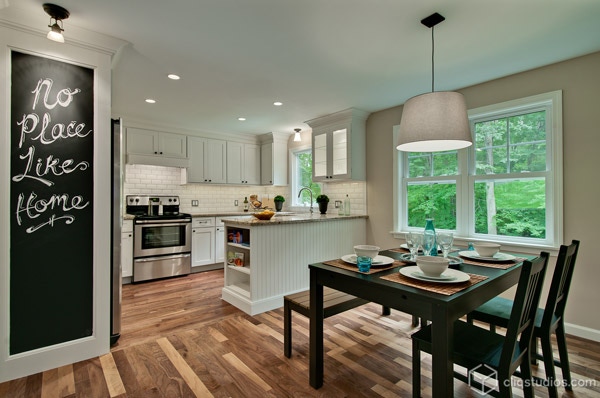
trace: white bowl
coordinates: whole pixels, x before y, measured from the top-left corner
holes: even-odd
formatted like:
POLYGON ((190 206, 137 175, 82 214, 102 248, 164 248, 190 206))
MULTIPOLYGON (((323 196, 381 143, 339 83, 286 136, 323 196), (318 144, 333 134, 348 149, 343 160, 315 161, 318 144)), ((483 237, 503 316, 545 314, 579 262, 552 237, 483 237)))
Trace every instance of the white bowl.
POLYGON ((435 256, 418 256, 416 259, 416 263, 419 268, 426 276, 433 277, 439 277, 448 267, 449 263, 449 259, 447 258, 435 256))
POLYGON ((364 256, 369 257, 373 259, 377 256, 380 250, 380 247, 371 245, 357 245, 355 246, 354 247, 354 251, 357 256, 364 256))
POLYGON ((480 256, 485 257, 492 257, 497 253, 499 252, 501 246, 500 244, 485 242, 481 242, 477 243, 473 244, 475 250, 480 256))

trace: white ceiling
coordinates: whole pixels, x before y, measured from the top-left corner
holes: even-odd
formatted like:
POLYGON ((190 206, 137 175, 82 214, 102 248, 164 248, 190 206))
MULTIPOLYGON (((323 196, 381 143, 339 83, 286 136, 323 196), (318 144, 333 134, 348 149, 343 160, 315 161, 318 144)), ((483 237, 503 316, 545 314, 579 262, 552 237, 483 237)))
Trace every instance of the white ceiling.
MULTIPOLYGON (((54 0, 72 14, 64 23, 66 42, 75 38, 68 36, 82 29, 106 34, 127 41, 113 61, 113 115, 148 124, 205 133, 260 134, 271 132, 292 132, 294 128, 308 129, 304 121, 352 107, 371 112, 402 104, 410 97, 431 90, 431 30, 421 25, 420 20, 434 12, 443 14, 447 19, 435 28, 435 90, 453 90, 600 50, 600 1, 596 0, 394 0, 131 0, 54 0), (166 79, 169 72, 182 76, 178 82, 166 79), (150 97, 158 101, 152 106, 143 101, 150 97), (274 107, 273 101, 282 101, 284 106, 274 107), (237 121, 239 115, 248 118, 245 122, 237 121)), ((0 0, 0 19, 17 10, 25 13, 44 30, 49 18, 42 9, 43 0, 0 0)))

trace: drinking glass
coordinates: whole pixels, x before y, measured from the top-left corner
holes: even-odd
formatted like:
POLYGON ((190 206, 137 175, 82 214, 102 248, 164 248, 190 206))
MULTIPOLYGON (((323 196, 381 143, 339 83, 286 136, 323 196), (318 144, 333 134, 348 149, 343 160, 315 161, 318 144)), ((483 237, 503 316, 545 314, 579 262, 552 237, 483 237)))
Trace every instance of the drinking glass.
POLYGON ((452 247, 453 241, 453 233, 444 232, 442 233, 437 233, 437 241, 440 246, 441 246, 443 254, 443 257, 448 257, 448 254, 452 247))
POLYGON ((436 241, 436 236, 434 232, 432 231, 426 230, 423 234, 423 244, 422 242, 423 250, 425 255, 431 255, 431 253, 436 241))
POLYGON ((357 256, 357 265, 360 272, 369 272, 372 262, 372 258, 367 256, 357 256))
POLYGON ((419 249, 422 245, 423 239, 423 234, 419 232, 409 232, 406 236, 406 242, 411 254, 411 261, 416 261, 416 259, 419 249))

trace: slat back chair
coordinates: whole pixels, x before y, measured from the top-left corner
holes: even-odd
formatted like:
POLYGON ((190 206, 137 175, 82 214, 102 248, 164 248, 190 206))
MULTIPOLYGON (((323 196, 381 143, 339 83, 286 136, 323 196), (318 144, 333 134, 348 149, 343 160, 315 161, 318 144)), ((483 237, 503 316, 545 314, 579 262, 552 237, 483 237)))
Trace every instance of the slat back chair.
MULTIPOLYGON (((529 382, 523 382, 525 397, 534 397, 531 367, 530 343, 532 338, 537 306, 538 306, 549 256, 545 251, 540 256, 530 261, 523 262, 513 306, 511 312, 506 335, 501 335, 469 323, 458 320, 454 323, 453 349, 452 360, 457 364, 470 370, 467 375, 454 371, 454 377, 493 396, 512 397, 511 382, 506 382, 514 373, 529 382), (497 372, 498 390, 492 390, 473 379, 471 371, 479 369, 491 369, 497 372), (520 373, 515 372, 520 366, 520 373)), ((413 348, 413 397, 420 397, 420 351, 431 353, 431 330, 436 324, 431 324, 412 334, 413 348)))
MULTIPOLYGON (((564 324, 565 309, 580 244, 579 240, 573 240, 570 245, 562 245, 559 251, 545 307, 537 309, 537 313, 532 346, 532 360, 543 359, 546 375, 546 383, 550 398, 558 397, 555 366, 561 367, 562 372, 563 384, 567 390, 572 390, 572 385, 564 324), (556 336, 560 361, 554 360, 551 337, 554 332, 556 336), (537 338, 541 339, 542 355, 537 352, 537 338)), ((492 331, 496 326, 507 327, 510 310, 513 304, 511 300, 497 297, 484 304, 467 316, 468 321, 478 320, 489 323, 492 331)))

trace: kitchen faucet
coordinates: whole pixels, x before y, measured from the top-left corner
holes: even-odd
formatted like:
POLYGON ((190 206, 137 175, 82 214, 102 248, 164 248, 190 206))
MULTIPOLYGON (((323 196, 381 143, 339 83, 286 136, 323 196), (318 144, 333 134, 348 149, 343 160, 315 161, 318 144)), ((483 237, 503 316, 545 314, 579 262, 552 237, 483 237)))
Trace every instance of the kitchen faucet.
POLYGON ((312 215, 313 211, 313 193, 311 189, 307 187, 304 187, 300 189, 298 196, 299 199, 301 195, 304 190, 308 190, 308 191, 310 195, 310 212, 312 215))

